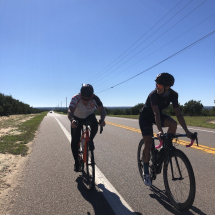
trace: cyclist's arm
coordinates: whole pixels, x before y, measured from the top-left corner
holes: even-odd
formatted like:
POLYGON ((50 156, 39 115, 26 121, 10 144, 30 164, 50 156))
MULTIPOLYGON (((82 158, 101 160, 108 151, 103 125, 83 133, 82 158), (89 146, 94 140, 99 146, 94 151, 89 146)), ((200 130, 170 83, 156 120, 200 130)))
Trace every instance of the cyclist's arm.
MULTIPOLYGON (((97 108, 100 114, 101 121, 104 122, 105 116, 106 116, 106 112, 103 106, 103 105, 99 106, 97 108)), ((104 125, 101 124, 103 127, 105 124, 104 125)))
POLYGON ((160 112, 158 106, 152 106, 152 107, 154 114, 156 125, 157 125, 158 131, 159 132, 163 133, 162 126, 161 125, 160 112))
POLYGON ((68 112, 68 118, 71 122, 71 126, 72 128, 76 128, 77 127, 77 123, 75 119, 74 121, 74 112, 76 108, 72 107, 69 107, 68 112))
POLYGON ((189 138, 191 138, 190 134, 191 135, 192 134, 188 129, 185 121, 183 115, 182 116, 179 106, 178 108, 174 108, 174 111, 179 122, 182 127, 186 133, 189 138))
POLYGON ((68 119, 71 121, 74 117, 74 113, 76 108, 74 107, 69 107, 67 117, 68 115, 68 119))

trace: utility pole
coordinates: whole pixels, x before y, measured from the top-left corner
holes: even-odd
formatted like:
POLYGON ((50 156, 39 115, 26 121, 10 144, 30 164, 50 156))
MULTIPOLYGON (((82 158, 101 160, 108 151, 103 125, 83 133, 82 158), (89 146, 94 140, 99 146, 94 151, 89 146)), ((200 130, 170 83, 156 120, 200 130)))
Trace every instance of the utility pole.
POLYGON ((67 96, 66 98, 66 110, 67 108, 67 96))

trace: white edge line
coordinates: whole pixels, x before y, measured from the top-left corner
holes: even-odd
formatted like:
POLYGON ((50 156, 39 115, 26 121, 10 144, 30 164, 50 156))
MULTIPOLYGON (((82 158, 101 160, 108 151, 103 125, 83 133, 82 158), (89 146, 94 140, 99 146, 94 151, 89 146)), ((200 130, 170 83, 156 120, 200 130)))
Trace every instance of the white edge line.
MULTIPOLYGON (((99 169, 96 165, 95 167, 95 181, 99 189, 103 194, 116 214, 117 215, 127 215, 134 214, 134 212, 133 210, 118 192, 113 186, 99 169)), ((56 120, 60 126, 66 136, 69 141, 70 143, 71 141, 71 135, 62 124, 55 116, 53 116, 56 120)))

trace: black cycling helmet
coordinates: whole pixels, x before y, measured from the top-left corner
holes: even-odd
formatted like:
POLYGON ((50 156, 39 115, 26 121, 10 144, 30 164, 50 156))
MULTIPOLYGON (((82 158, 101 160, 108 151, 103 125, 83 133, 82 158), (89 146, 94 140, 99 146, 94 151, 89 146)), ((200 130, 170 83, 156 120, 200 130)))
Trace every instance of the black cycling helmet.
POLYGON ((91 97, 93 95, 94 91, 93 87, 89 84, 83 84, 80 91, 81 95, 85 97, 91 97))
POLYGON ((161 74, 157 75, 156 80, 155 78, 156 83, 166 86, 170 86, 170 87, 174 85, 175 78, 174 80, 174 78, 171 74, 167 73, 159 73, 161 74))

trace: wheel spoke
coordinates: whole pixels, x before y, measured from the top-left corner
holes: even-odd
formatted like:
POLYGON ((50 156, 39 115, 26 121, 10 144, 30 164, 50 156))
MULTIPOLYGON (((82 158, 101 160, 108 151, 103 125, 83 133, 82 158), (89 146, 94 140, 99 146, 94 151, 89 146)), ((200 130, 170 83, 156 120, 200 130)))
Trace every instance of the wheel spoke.
POLYGON ((192 205, 195 197, 195 180, 191 164, 185 154, 179 150, 175 149, 170 159, 171 159, 172 163, 172 168, 171 170, 170 160, 168 160, 165 164, 164 173, 164 181, 167 194, 174 206, 178 209, 182 211, 184 210, 188 210, 192 205))

